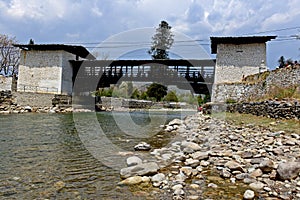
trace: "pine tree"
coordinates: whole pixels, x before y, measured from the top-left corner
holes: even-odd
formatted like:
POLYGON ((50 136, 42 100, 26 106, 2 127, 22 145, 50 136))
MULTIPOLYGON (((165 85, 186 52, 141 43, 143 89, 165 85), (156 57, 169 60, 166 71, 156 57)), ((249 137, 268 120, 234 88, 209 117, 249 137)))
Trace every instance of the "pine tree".
POLYGON ((151 55, 152 59, 169 59, 169 55, 167 50, 170 49, 174 41, 173 36, 174 36, 171 31, 171 26, 165 21, 161 21, 158 28, 156 29, 156 33, 152 38, 152 44, 151 49, 147 52, 151 55))

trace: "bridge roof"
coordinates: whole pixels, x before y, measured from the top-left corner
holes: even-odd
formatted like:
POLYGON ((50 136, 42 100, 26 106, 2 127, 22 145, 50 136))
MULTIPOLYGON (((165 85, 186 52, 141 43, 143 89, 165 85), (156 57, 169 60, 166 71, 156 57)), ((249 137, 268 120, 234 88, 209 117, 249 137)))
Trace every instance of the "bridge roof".
POLYGON ((243 44, 260 43, 264 43, 271 40, 276 38, 278 36, 245 36, 243 37, 210 37, 211 41, 211 52, 212 54, 216 54, 217 52, 217 45, 220 44, 243 44))
POLYGON ((84 63, 88 64, 90 66, 131 66, 150 65, 154 65, 159 64, 169 66, 215 66, 215 59, 208 59, 200 60, 190 59, 186 60, 182 59, 174 60, 173 59, 165 60, 155 59, 157 60, 98 60, 80 61, 70 60, 71 63, 83 64, 84 63))
POLYGON ((32 50, 47 51, 51 51, 62 50, 73 54, 79 56, 79 57, 93 60, 96 59, 85 47, 76 45, 72 45, 56 44, 14 44, 15 47, 18 47, 24 50, 28 50, 28 51, 32 50))

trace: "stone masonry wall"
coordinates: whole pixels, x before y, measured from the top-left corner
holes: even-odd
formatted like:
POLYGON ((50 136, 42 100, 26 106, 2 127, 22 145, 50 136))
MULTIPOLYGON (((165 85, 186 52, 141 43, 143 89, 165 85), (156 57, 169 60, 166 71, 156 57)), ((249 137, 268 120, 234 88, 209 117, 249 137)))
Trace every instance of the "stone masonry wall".
POLYGON ((31 93, 24 92, 12 92, 12 95, 15 97, 16 103, 17 104, 21 106, 41 107, 51 107, 52 105, 52 100, 54 97, 54 95, 52 94, 31 93))
POLYGON ((22 50, 21 57, 19 69, 18 91, 23 92, 30 92, 51 93, 62 94, 60 93, 71 94, 72 90, 72 69, 68 60, 75 59, 74 55, 71 54, 64 51, 26 51, 22 50))
POLYGON ((38 92, 57 93, 60 91, 61 73, 61 52, 57 51, 24 51, 24 49, 21 53, 20 64, 19 68, 18 91, 23 92, 38 92))
POLYGON ((7 77, 0 75, 0 91, 5 90, 3 91, 7 90, 11 90, 12 88, 12 77, 7 77))
POLYGON ((294 85, 300 85, 300 66, 293 66, 295 67, 290 67, 278 69, 272 72, 267 78, 267 86, 278 85, 282 86, 283 87, 288 87, 294 85))
POLYGON ((262 62, 266 60, 266 43, 255 43, 253 44, 242 44, 238 45, 234 44, 218 44, 217 51, 217 57, 215 77, 215 82, 216 84, 225 82, 230 83, 234 82, 241 81, 243 77, 253 74, 258 73, 260 69, 262 62))
POLYGON ((219 84, 214 86, 214 94, 212 100, 214 102, 225 102, 230 99, 230 100, 234 100, 238 102, 243 101, 247 101, 256 97, 260 97, 264 95, 266 92, 266 88, 263 83, 257 84, 237 83, 231 83, 229 84, 219 84))
POLYGON ((233 83, 215 84, 214 89, 212 101, 217 102, 226 102, 226 100, 231 99, 237 101, 237 102, 248 101, 252 99, 258 99, 262 97, 275 86, 280 87, 286 87, 298 85, 300 88, 300 65, 295 67, 291 67, 279 69, 270 72, 266 72, 246 77, 244 81, 240 82, 233 83))
POLYGON ((232 112, 237 112, 242 113, 251 114, 259 116, 263 116, 272 118, 281 119, 294 119, 299 120, 300 118, 300 102, 296 100, 290 101, 277 101, 269 100, 267 101, 257 102, 243 103, 231 104, 227 105, 227 111, 232 112))

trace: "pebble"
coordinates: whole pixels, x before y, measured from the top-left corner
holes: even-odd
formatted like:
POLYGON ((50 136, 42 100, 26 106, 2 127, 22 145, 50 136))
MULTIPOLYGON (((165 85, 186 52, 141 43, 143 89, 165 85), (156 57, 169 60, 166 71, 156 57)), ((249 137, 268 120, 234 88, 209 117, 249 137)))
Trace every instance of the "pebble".
POLYGON ((142 177, 138 176, 132 176, 134 177, 130 177, 124 180, 117 184, 120 185, 133 185, 138 184, 142 182, 143 182, 143 181, 142 177))
POLYGON ((254 199, 255 195, 254 191, 250 190, 246 190, 243 196, 244 199, 246 200, 250 200, 254 199))
POLYGON ((184 195, 185 193, 183 189, 177 188, 179 189, 177 189, 172 193, 175 195, 184 195))
POLYGON ((200 196, 195 195, 194 195, 187 196, 187 199, 190 200, 199 200, 200 198, 200 196))
POLYGON ((197 184, 191 184, 189 187, 192 189, 196 190, 200 188, 201 187, 197 184))
POLYGON ((252 182, 254 183, 250 183, 249 186, 251 188, 254 190, 260 190, 264 188, 264 184, 261 182, 252 182))
POLYGON ((142 163, 142 159, 140 159, 140 158, 136 156, 131 156, 133 157, 128 157, 126 160, 127 165, 128 167, 140 164, 142 163))
MULTIPOLYGON (((153 175, 151 178, 152 182, 167 194, 172 188, 173 194, 173 199, 201 199, 202 197, 197 195, 203 192, 202 186, 206 184, 210 188, 214 188, 220 190, 220 195, 224 195, 222 192, 224 184, 230 183, 235 185, 228 185, 227 188, 239 188, 239 180, 248 185, 248 189, 242 194, 244 199, 255 199, 255 191, 258 191, 263 198, 270 199, 279 197, 285 199, 288 194, 296 198, 300 191, 299 162, 300 148, 295 144, 300 144, 298 135, 287 135, 284 131, 272 132, 266 128, 244 125, 238 126, 234 126, 223 121, 214 119, 197 113, 196 115, 187 117, 175 126, 178 133, 183 139, 173 141, 170 147, 164 147, 160 149, 154 149, 150 154, 155 158, 157 163, 163 162, 170 170, 164 177, 157 172, 157 176, 162 178, 153 181, 153 175), (212 171, 219 171, 219 175, 208 174, 212 171), (184 197, 185 191, 188 195, 184 197)), ((229 196, 225 195, 224 198, 229 196)))
POLYGON ((182 189, 183 187, 183 185, 181 184, 176 184, 178 185, 174 185, 172 188, 172 190, 182 189))
POLYGON ((218 185, 217 185, 213 183, 209 183, 208 186, 210 188, 218 188, 218 185))
POLYGON ((165 174, 161 173, 159 173, 157 174, 153 176, 152 175, 151 181, 154 182, 161 182, 165 180, 165 174))

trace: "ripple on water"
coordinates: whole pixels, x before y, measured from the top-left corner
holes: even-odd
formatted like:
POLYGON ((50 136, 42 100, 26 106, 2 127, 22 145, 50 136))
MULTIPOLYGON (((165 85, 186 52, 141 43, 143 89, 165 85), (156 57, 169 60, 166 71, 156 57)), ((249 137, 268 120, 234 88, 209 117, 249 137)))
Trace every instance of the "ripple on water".
MULTIPOLYGON (((21 115, 0 115, 1 124, 0 129, 0 199, 89 199, 126 199, 132 199, 132 194, 128 188, 124 187, 117 187, 117 183, 120 181, 119 172, 103 165, 100 161, 96 160, 85 148, 77 134, 72 118, 72 114, 60 114, 56 115, 38 114, 23 114, 21 115)), ((123 149, 131 151, 133 146, 138 143, 142 139, 122 134, 115 126, 111 126, 112 115, 108 113, 102 113, 98 115, 98 119, 106 129, 108 136, 113 143, 120 146, 123 149)), ((163 136, 159 136, 162 140, 162 144, 157 144, 157 138, 146 138, 146 142, 152 143, 155 147, 167 143, 168 139, 164 140, 163 136)), ((147 124, 149 120, 147 116, 140 113, 136 115, 135 121, 142 125, 144 119, 147 124)), ((157 131, 157 127, 149 132, 157 131)), ((169 118, 171 119, 178 116, 176 115, 169 118)), ((135 113, 130 116, 135 118, 135 113)))

